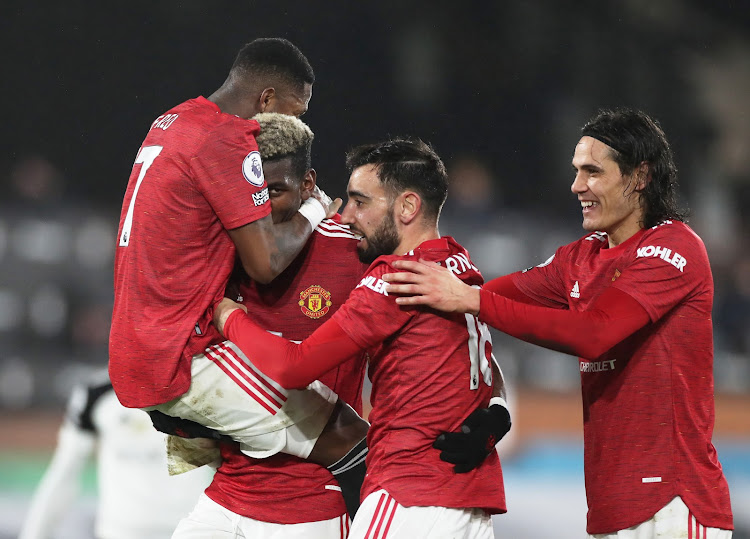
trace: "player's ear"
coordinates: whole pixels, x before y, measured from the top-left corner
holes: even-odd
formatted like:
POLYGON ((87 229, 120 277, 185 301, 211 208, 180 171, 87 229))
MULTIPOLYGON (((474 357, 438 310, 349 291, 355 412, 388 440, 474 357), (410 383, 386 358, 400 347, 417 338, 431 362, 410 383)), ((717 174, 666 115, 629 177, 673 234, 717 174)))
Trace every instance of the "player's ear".
POLYGON ((261 93, 259 99, 259 106, 260 112, 265 112, 271 105, 273 101, 276 97, 275 94, 275 90, 272 86, 264 89, 261 93))
POLYGON ((651 168, 648 163, 644 161, 640 163, 640 165, 634 170, 635 185, 634 187, 635 191, 643 191, 651 180, 652 179, 651 168))
POLYGON ((397 214, 403 224, 408 224, 416 218, 420 212, 421 206, 421 197, 415 192, 411 191, 407 191, 400 194, 396 202, 397 214))
POLYGON ((300 184, 301 197, 302 201, 307 200, 311 195, 315 187, 316 183, 316 173, 315 169, 310 168, 304 175, 300 184))

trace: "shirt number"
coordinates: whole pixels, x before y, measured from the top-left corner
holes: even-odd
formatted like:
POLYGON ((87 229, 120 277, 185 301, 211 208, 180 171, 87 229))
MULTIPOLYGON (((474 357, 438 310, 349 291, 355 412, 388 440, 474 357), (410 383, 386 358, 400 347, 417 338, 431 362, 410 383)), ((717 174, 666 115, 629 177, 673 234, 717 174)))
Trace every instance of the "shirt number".
POLYGON ((136 198, 141 184, 148 169, 162 150, 163 146, 147 146, 140 149, 133 165, 142 164, 141 168, 131 199, 123 225, 119 240, 119 246, 128 246, 129 244, 136 198))
POLYGON ((469 339, 468 343, 470 362, 470 390, 476 390, 479 386, 479 377, 480 373, 485 384, 492 387, 492 370, 491 366, 492 356, 492 340, 488 325, 480 321, 474 316, 470 314, 465 314, 469 339))

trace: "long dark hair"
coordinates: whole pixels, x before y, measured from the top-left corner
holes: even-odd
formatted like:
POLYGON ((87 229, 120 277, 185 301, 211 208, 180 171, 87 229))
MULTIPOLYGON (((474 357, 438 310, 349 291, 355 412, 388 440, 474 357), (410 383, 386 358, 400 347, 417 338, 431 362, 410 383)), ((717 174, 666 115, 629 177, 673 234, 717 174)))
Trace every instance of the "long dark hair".
POLYGON ((677 199, 678 179, 672 151, 665 134, 658 122, 641 111, 627 108, 601 110, 585 124, 581 131, 582 136, 590 136, 606 144, 612 149, 613 158, 623 175, 631 175, 644 161, 649 166, 650 179, 639 195, 643 210, 643 228, 650 228, 665 220, 686 221, 687 210, 679 208, 677 199))

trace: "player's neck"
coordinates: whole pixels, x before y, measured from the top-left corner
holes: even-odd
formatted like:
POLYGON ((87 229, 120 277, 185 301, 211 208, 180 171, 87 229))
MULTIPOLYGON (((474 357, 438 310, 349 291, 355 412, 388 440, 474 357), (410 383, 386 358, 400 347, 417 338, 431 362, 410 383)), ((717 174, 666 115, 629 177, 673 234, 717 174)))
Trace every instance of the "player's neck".
POLYGON ((216 104, 222 112, 229 114, 235 115, 241 118, 250 118, 260 111, 248 105, 248 101, 231 87, 222 86, 206 99, 216 104))
POLYGON ((423 242, 440 238, 440 235, 437 226, 420 227, 413 230, 408 228, 402 231, 402 239, 398 247, 393 254, 399 255, 403 255, 417 248, 423 242))

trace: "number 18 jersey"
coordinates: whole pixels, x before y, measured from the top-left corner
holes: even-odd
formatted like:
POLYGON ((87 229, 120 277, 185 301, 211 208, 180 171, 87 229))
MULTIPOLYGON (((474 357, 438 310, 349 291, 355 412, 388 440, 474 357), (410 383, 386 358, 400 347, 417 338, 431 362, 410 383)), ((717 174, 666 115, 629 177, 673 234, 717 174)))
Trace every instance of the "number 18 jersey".
POLYGON ((391 262, 400 259, 436 261, 450 269, 467 284, 478 285, 484 281, 471 262, 467 252, 450 237, 423 242, 418 248, 404 256, 380 256, 370 267, 360 283, 334 317, 350 338, 368 352, 370 359, 369 373, 372 383, 370 423, 368 438, 367 474, 362 489, 362 498, 379 489, 385 489, 402 506, 432 506, 483 509, 489 513, 504 513, 506 509, 501 468, 497 454, 493 453, 476 469, 464 474, 455 474, 452 465, 440 460, 439 451, 431 446, 441 432, 457 430, 465 418, 477 408, 487 406, 492 393, 491 340, 487 326, 471 315, 442 313, 423 307, 401 307, 386 292, 382 274, 395 271, 391 262))

